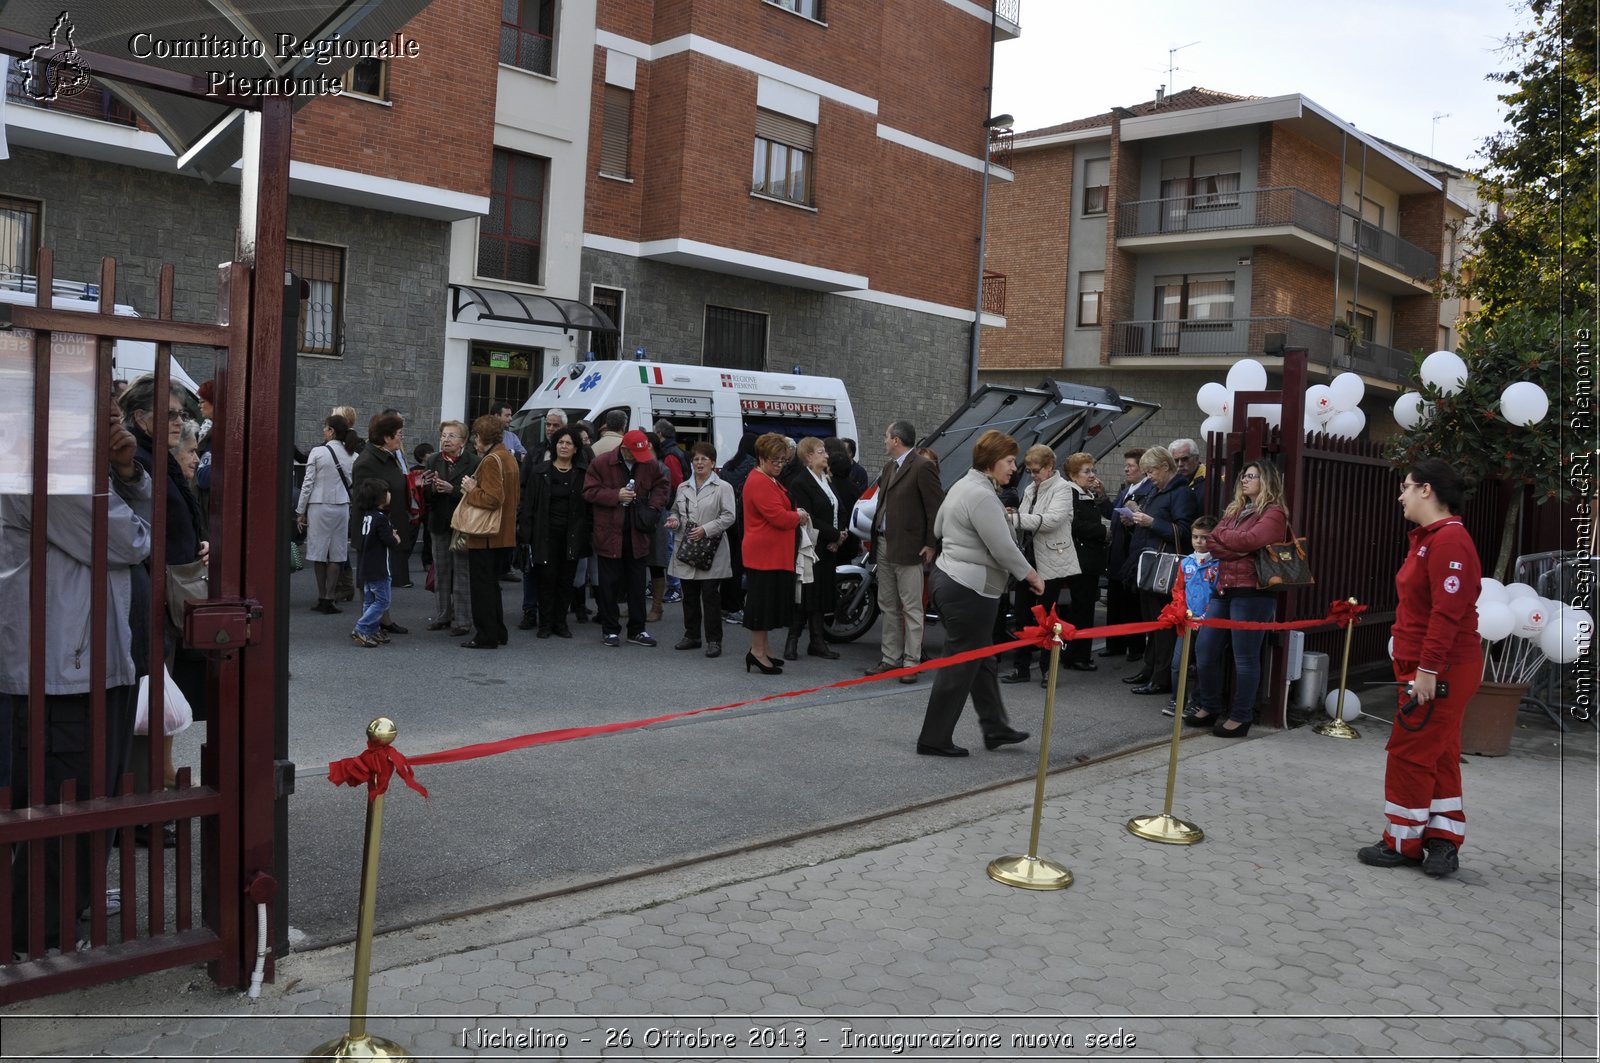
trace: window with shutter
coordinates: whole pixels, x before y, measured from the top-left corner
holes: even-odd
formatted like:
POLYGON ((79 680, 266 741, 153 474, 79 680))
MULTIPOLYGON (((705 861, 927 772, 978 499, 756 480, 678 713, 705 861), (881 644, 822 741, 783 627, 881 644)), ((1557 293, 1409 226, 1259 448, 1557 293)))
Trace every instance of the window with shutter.
POLYGON ((629 177, 632 114, 634 94, 632 90, 607 84, 604 92, 599 173, 616 177, 629 177))
POLYGON ((809 122, 759 108, 756 113, 756 131, 751 189, 752 193, 769 196, 804 205, 811 205, 812 166, 816 143, 816 127, 809 122))
POLYGON ((299 351, 303 353, 336 356, 342 354, 342 310, 345 251, 338 247, 288 239, 286 243, 286 268, 307 283, 309 295, 301 301, 299 315, 299 351))

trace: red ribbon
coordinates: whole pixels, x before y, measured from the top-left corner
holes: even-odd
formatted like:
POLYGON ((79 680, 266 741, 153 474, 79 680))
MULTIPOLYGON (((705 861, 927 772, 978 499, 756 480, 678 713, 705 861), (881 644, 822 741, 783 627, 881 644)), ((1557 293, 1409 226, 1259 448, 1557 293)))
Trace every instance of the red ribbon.
POLYGON ((369 738, 367 750, 356 757, 330 762, 328 780, 335 785, 357 786, 365 783, 369 789, 369 801, 386 792, 392 775, 397 774, 406 785, 426 798, 429 792, 415 781, 414 770, 408 759, 390 744, 381 744, 369 738))
POLYGON ((1062 643, 1078 638, 1078 630, 1071 624, 1061 620, 1057 615, 1053 603, 1048 609, 1040 603, 1032 606, 1032 613, 1036 622, 1035 626, 1025 627, 1017 633, 1019 641, 1024 642, 1032 641, 1040 648, 1048 648, 1057 641, 1056 627, 1061 629, 1059 638, 1062 643))
POLYGON ((1368 611, 1368 606, 1345 599, 1339 599, 1331 602, 1327 614, 1327 620, 1339 626, 1344 626, 1355 623, 1358 617, 1368 611))

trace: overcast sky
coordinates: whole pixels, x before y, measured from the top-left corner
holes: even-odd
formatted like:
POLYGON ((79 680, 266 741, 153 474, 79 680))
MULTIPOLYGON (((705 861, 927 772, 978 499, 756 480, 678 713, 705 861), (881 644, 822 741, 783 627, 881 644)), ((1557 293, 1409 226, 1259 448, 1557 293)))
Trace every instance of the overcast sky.
POLYGON ((1515 29, 1532 25, 1523 5, 1501 0, 1348 0, 1309 3, 1298 0, 1219 0, 1209 5, 1187 0, 1020 0, 1021 37, 996 48, 994 113, 1012 113, 1019 133, 1151 99, 1157 86, 1167 82, 1169 93, 1196 85, 1239 95, 1274 96, 1299 92, 1363 131, 1457 165, 1478 165, 1480 141, 1502 125, 1503 106, 1495 97, 1504 87, 1484 77, 1511 64, 1500 52, 1501 41, 1515 29), (1176 46, 1174 73, 1168 79, 1168 49, 1176 46))

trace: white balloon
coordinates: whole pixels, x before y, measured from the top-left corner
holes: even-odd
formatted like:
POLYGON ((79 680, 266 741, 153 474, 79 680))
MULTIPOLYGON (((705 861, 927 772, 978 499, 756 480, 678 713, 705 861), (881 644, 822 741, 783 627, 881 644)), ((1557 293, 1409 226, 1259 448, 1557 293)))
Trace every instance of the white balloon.
POLYGON ((1327 385, 1317 384, 1307 388, 1305 395, 1305 406, 1308 419, 1313 420, 1324 420, 1334 412, 1331 389, 1327 385))
POLYGON ((1335 377, 1329 385, 1335 409, 1341 412, 1354 409, 1359 405, 1364 395, 1365 386, 1360 376, 1352 372, 1344 372, 1335 377))
POLYGON ((1397 399, 1394 405, 1394 418, 1401 427, 1408 430, 1416 427, 1422 422, 1422 399, 1419 393, 1413 392, 1406 392, 1397 399))
POLYGON ((1468 374, 1466 363, 1455 353, 1441 350, 1428 355, 1421 364, 1420 373, 1423 383, 1436 388, 1446 395, 1454 395, 1462 389, 1468 374))
POLYGON ((1387 647, 1388 655, 1392 661, 1394 657, 1394 639, 1392 635, 1388 640, 1387 647))
POLYGON ((1270 427, 1280 427, 1282 422, 1282 409, 1280 404, 1268 404, 1254 403, 1249 405, 1247 412, 1247 417, 1258 417, 1264 419, 1270 427))
POLYGON ((1502 582, 1492 577, 1482 577, 1480 581, 1480 600, 1483 599, 1482 591, 1495 591, 1499 593, 1499 597, 1492 599, 1502 601, 1506 600, 1505 592, 1506 588, 1502 582))
POLYGON ((1536 591, 1530 584, 1515 582, 1504 586, 1510 602, 1525 598, 1539 598, 1536 591))
POLYGON ((1508 605, 1514 620, 1513 633, 1522 638, 1537 640, 1550 618, 1552 611, 1549 603, 1536 595, 1516 599, 1508 605))
POLYGON ((1339 707, 1339 689, 1334 689, 1325 696, 1324 708, 1327 715, 1331 718, 1342 718, 1347 721, 1360 717, 1362 713, 1359 697, 1352 691, 1345 690, 1342 714, 1339 707))
POLYGON ((1546 657, 1558 664, 1567 664, 1581 656, 1591 647, 1594 631, 1593 621, 1581 610, 1563 610, 1559 617, 1546 626, 1539 639, 1539 646, 1546 657))
POLYGON ((1226 388, 1232 392, 1265 390, 1268 380, 1265 368, 1256 360, 1247 358, 1236 362, 1230 369, 1226 378, 1226 388))
POLYGON ((1485 602, 1481 597, 1477 606, 1478 619, 1477 626, 1480 637, 1492 642, 1497 642, 1510 635, 1515 625, 1515 618, 1509 606, 1501 602, 1485 602))
POLYGON ((1494 604, 1503 605, 1509 604, 1510 598, 1502 584, 1485 579, 1477 603, 1481 610, 1482 606, 1494 604))
POLYGON ((1543 420, 1549 409, 1548 396, 1538 384, 1528 381, 1519 381, 1506 386, 1501 396, 1501 414, 1510 423, 1524 427, 1536 424, 1543 420))
POLYGON ((1213 433, 1224 433, 1230 430, 1231 424, 1230 419, 1219 414, 1205 418, 1200 429, 1200 440, 1203 442, 1207 436, 1213 433))
POLYGON ((1365 427, 1365 415, 1359 410, 1347 410, 1334 414, 1327 423, 1326 429, 1329 434, 1337 437, 1356 438, 1365 427))
POLYGON ((1223 404, 1228 400, 1228 390, 1223 384, 1216 382, 1208 382, 1199 389, 1196 400, 1200 410, 1209 416, 1221 415, 1223 404))

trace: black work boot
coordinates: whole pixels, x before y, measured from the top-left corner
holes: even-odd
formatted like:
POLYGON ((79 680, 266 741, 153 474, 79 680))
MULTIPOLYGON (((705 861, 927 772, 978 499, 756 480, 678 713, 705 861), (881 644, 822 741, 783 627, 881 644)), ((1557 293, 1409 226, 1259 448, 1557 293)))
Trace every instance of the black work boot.
POLYGON ((1381 843, 1361 848, 1358 852, 1358 860, 1364 864, 1376 867, 1416 866, 1419 860, 1405 856, 1397 850, 1391 849, 1381 843))
POLYGON ((1424 843, 1425 854, 1422 863, 1422 869, 1425 874, 1434 877, 1443 877, 1455 873, 1459 868, 1458 846, 1444 838, 1428 838, 1424 843))

